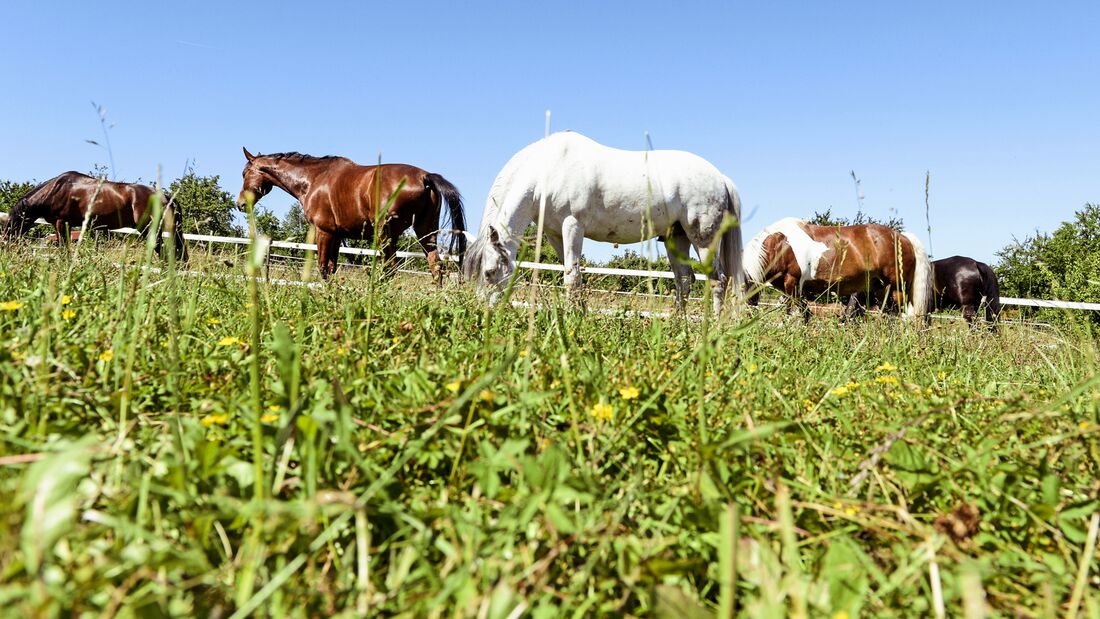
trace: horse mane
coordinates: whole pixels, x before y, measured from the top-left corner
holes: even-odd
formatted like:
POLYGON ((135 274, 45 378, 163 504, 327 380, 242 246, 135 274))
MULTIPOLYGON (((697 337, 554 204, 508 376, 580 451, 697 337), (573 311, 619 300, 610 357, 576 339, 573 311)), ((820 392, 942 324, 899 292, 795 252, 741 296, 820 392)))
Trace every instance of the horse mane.
POLYGON ((770 236, 778 232, 786 234, 787 227, 794 224, 800 227, 806 223, 804 220, 792 217, 787 217, 772 223, 755 235, 747 244, 744 251, 743 268, 746 275, 750 280, 756 283, 761 283, 764 278, 764 270, 769 258, 764 250, 764 241, 770 236))
POLYGON ((257 157, 263 156, 268 157, 282 161, 286 161, 296 163, 309 163, 338 160, 348 160, 345 157, 333 155, 317 156, 305 154, 295 151, 288 151, 288 152, 265 154, 267 155, 257 155, 257 157))

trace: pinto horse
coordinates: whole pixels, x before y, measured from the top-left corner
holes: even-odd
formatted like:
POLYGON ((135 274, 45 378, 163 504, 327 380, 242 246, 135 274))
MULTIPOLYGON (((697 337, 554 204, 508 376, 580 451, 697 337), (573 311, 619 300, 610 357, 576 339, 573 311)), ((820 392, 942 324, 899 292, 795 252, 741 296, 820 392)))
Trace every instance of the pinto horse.
POLYGON ((436 241, 441 222, 441 202, 445 200, 449 209, 452 236, 450 251, 461 259, 466 244, 464 211, 461 196, 457 189, 442 176, 410 165, 398 164, 363 166, 343 157, 315 157, 294 152, 256 155, 243 148, 247 162, 242 172, 243 182, 237 205, 243 207, 250 196, 256 202, 277 186, 298 200, 308 221, 315 227, 319 269, 323 278, 328 278, 336 269, 339 248, 343 239, 374 239, 376 222, 381 224, 380 237, 384 242, 382 249, 386 264, 393 265, 399 235, 412 226, 427 257, 429 268, 438 284, 442 285, 442 273, 436 241), (388 206, 388 211, 380 216, 378 210, 388 206))
POLYGON ((961 255, 933 261, 935 306, 937 310, 949 308, 962 308, 964 317, 968 323, 973 323, 977 316, 979 307, 984 304, 986 320, 995 326, 1001 311, 998 281, 994 271, 986 264, 961 255))
MULTIPOLYGON (((746 247, 744 260, 747 279, 758 287, 769 284, 787 295, 793 307, 801 308, 805 320, 809 321, 810 311, 804 300, 834 293, 849 300, 846 316, 861 313, 860 299, 865 300, 867 306, 880 302, 885 310, 898 310, 907 306, 908 315, 924 317, 930 311, 932 295, 932 272, 925 250, 915 235, 875 224, 844 226, 817 226, 795 218, 785 218, 768 226, 751 240, 746 247)), ((759 295, 759 289, 750 295, 749 304, 755 304, 759 295)))
POLYGON ((715 312, 722 308, 728 281, 741 282, 740 199, 735 185, 708 161, 682 150, 627 151, 606 147, 576 132, 559 132, 526 146, 511 158, 495 179, 487 201, 479 234, 471 246, 465 269, 467 279, 476 279, 479 291, 495 303, 514 270, 521 237, 544 203, 544 234, 565 264, 564 280, 570 292, 579 285, 581 249, 584 238, 615 243, 631 243, 653 238, 668 238, 669 258, 676 276, 676 301, 682 309, 693 279, 691 266, 684 261, 693 245, 703 262, 713 261, 712 277, 715 312))
MULTIPOLYGON (((67 229, 79 230, 87 216, 89 228, 101 228, 114 229, 130 227, 145 231, 149 224, 151 202, 156 192, 153 188, 139 183, 123 183, 104 180, 70 170, 38 185, 21 198, 12 209, 4 236, 9 240, 24 235, 38 218, 42 218, 55 227, 59 241, 66 242, 71 238, 67 229)), ((175 211, 175 244, 177 259, 186 258, 186 247, 182 234, 181 216, 175 211)), ((158 252, 161 245, 158 237, 158 252)))

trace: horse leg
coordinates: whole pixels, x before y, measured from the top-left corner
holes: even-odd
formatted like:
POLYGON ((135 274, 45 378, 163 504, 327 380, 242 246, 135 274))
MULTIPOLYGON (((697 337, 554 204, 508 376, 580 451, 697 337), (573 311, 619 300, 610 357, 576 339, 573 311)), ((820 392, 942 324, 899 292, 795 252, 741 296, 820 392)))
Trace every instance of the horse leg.
POLYGON ((334 253, 338 252, 340 239, 329 233, 317 228, 316 230, 315 241, 318 248, 318 266, 322 279, 327 279, 331 276, 335 269, 336 262, 334 253))
POLYGON ((680 258, 689 258, 691 243, 685 231, 678 224, 669 236, 673 251, 669 252, 668 256, 674 277, 674 289, 676 302, 679 310, 684 311, 694 277, 690 265, 684 263, 680 258))
POLYGON ((858 292, 854 294, 850 295, 844 314, 845 321, 851 321, 860 319, 866 314, 866 307, 861 301, 858 292))
POLYGON ((972 327, 973 327, 977 317, 977 306, 972 304, 967 304, 963 306, 963 316, 966 322, 972 327))
MULTIPOLYGON (((440 262, 437 244, 437 231, 429 217, 419 217, 414 220, 413 227, 422 248, 426 255, 429 270, 438 287, 442 287, 443 281, 443 271, 440 262)), ((434 221, 438 221, 438 213, 437 215, 434 221)))
POLYGON ((583 228, 574 216, 567 216, 562 224, 562 237, 564 272, 564 281, 567 291, 567 297, 572 298, 581 284, 580 271, 580 264, 581 252, 584 235, 583 228))

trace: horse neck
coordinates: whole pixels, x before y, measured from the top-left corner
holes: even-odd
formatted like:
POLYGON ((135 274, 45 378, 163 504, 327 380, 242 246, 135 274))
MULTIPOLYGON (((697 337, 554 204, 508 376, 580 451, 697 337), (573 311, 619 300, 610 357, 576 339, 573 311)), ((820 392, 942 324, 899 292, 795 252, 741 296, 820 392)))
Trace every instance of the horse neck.
POLYGON ((312 164, 291 162, 283 160, 275 160, 272 165, 268 167, 267 172, 273 183, 300 201, 303 196, 308 193, 313 181, 313 177, 316 173, 312 164))

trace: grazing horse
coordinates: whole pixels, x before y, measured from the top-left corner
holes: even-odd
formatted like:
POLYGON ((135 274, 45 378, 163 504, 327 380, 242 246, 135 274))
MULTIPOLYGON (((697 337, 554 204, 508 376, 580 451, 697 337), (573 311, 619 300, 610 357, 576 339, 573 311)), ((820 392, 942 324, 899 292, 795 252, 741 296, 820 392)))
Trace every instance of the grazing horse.
MULTIPOLYGON (((4 237, 10 240, 25 234, 37 219, 42 218, 55 227, 59 241, 65 243, 71 238, 67 229, 77 230, 81 228, 87 215, 89 228, 136 228, 144 233, 149 224, 151 200, 157 191, 143 184, 114 182, 96 178, 71 170, 36 186, 17 202, 11 211, 4 237)), ((177 209, 175 213, 175 245, 177 258, 186 258, 186 247, 182 235, 182 220, 177 209)), ((156 247, 160 250, 160 238, 156 247)))
POLYGON ((973 323, 977 316, 979 307, 984 303, 986 320, 996 326, 1001 310, 998 281, 994 271, 986 264, 961 255, 933 261, 935 306, 937 310, 948 308, 962 308, 964 317, 968 323, 973 323))
POLYGON ((709 162, 683 150, 625 151, 604 146, 576 132, 559 132, 526 146, 511 158, 497 176, 490 191, 478 237, 471 245, 465 268, 467 278, 476 279, 479 291, 495 304, 503 285, 512 275, 522 235, 529 224, 537 220, 541 204, 545 203, 544 228, 546 238, 564 259, 566 288, 572 290, 579 286, 581 249, 584 238, 615 243, 634 243, 654 237, 668 238, 669 258, 676 276, 676 300, 682 309, 693 279, 691 266, 684 261, 693 245, 704 263, 713 260, 714 311, 720 311, 730 279, 739 285, 743 276, 741 266, 740 200, 735 185, 709 162))
MULTIPOLYGON (((909 316, 926 316, 930 308, 932 293, 932 272, 926 252, 915 235, 875 224, 844 226, 817 226, 795 218, 785 218, 766 227, 747 244, 744 261, 747 278, 758 287, 768 283, 788 296, 793 307, 801 308, 805 320, 809 320, 810 312, 804 300, 834 293, 849 300, 846 316, 862 313, 859 304, 861 297, 869 306, 881 301, 884 310, 899 310, 905 305, 909 316)), ((759 292, 759 288, 749 298, 750 305, 757 303, 759 292)))
POLYGON ((393 266, 399 235, 412 226, 427 257, 429 268, 438 284, 442 285, 442 273, 436 241, 441 222, 441 202, 445 200, 449 209, 452 234, 450 251, 461 258, 466 246, 464 213, 461 195, 455 187, 442 176, 410 165, 398 164, 363 166, 343 157, 316 157, 293 152, 262 155, 243 150, 247 162, 242 172, 243 183, 237 204, 243 207, 250 193, 255 202, 278 186, 297 199, 302 206, 306 219, 315 227, 319 269, 323 278, 327 278, 336 270, 339 248, 343 239, 375 239, 375 223, 382 225, 379 231, 386 264, 393 266), (379 209, 388 207, 388 211, 380 214, 379 209))

